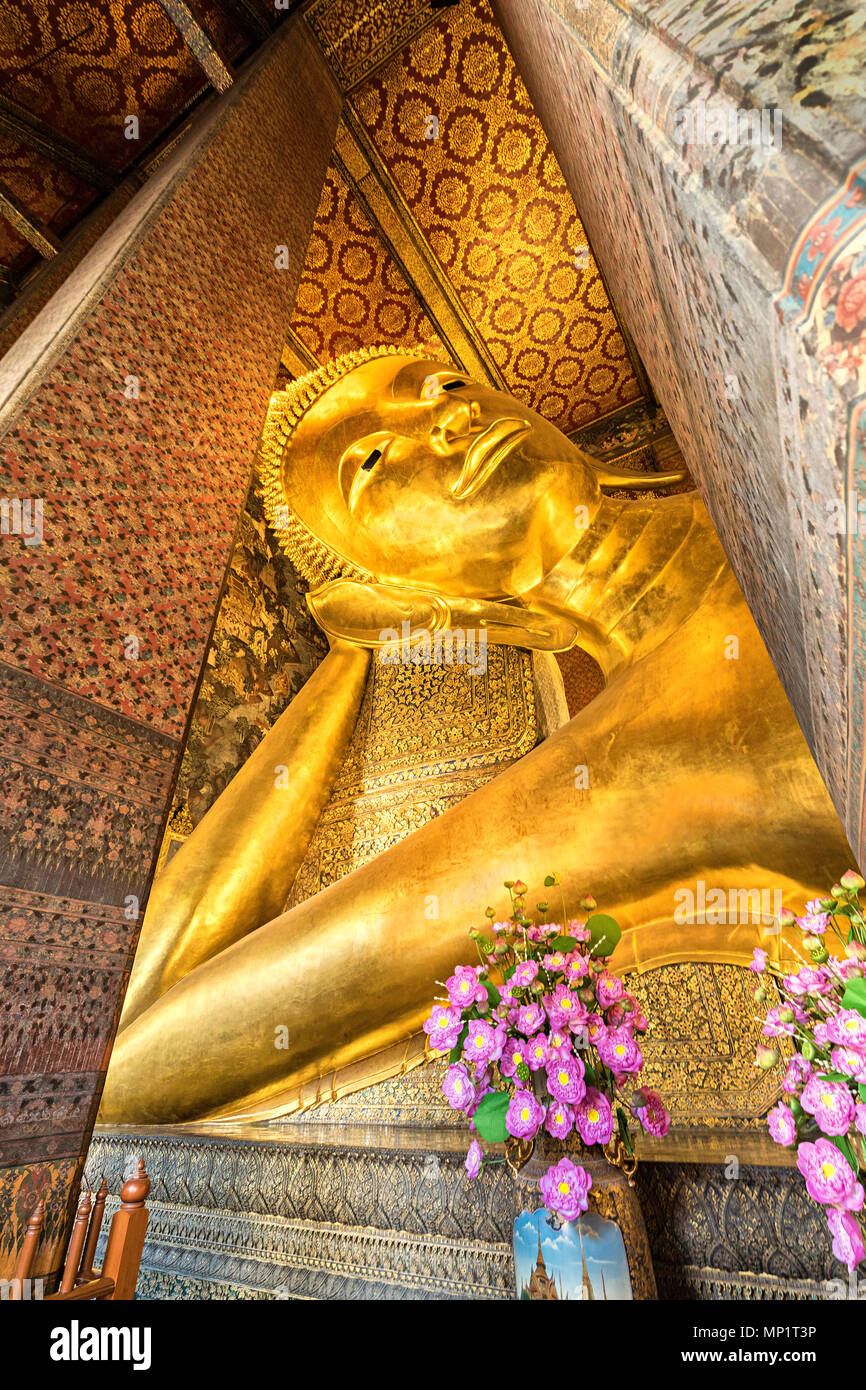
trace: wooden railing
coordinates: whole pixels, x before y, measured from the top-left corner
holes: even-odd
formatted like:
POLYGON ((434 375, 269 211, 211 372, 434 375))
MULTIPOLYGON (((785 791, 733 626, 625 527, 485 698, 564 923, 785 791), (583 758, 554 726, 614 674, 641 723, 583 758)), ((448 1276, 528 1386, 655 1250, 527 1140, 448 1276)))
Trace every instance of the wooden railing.
MULTIPOLYGON (((107 1184, 104 1178, 93 1203, 89 1190, 82 1193, 68 1247, 58 1291, 45 1300, 131 1300, 134 1296, 149 1216, 145 1203, 151 1184, 142 1158, 135 1174, 124 1182, 121 1192, 121 1206, 112 1218, 101 1269, 95 1272, 93 1265, 107 1197, 107 1184)), ((31 1214, 11 1282, 10 1299, 21 1299, 25 1281, 29 1280, 45 1217, 44 1201, 40 1200, 31 1214)))

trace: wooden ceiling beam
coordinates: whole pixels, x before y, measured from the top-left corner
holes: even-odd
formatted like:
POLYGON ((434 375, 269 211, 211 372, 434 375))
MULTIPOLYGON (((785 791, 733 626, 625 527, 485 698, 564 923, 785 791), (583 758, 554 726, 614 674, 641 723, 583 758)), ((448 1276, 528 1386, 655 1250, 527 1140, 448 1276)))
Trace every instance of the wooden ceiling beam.
POLYGON ((91 186, 106 192, 116 186, 118 179, 106 168, 91 160, 75 146, 53 131, 37 118, 6 96, 0 95, 0 132, 91 186))
POLYGON ((42 222, 30 213, 8 187, 0 181, 0 215, 46 259, 55 256, 60 248, 60 241, 42 222))
POLYGON ((268 38, 272 31, 272 27, 261 8, 252 0, 217 0, 218 6, 245 37, 258 44, 268 38))
POLYGON ((213 87, 220 92, 228 91, 234 81, 229 64, 220 52, 213 38, 185 0, 158 0, 159 4, 182 38, 188 50, 198 63, 213 87))

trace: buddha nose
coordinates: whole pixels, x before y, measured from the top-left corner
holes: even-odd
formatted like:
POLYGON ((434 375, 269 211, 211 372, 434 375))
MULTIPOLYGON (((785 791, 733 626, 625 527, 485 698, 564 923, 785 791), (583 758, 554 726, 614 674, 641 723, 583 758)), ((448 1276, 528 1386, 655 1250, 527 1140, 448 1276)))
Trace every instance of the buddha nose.
POLYGON ((434 452, 443 456, 447 455, 478 432, 477 424, 481 415, 481 406, 475 399, 452 398, 429 431, 429 443, 434 452))

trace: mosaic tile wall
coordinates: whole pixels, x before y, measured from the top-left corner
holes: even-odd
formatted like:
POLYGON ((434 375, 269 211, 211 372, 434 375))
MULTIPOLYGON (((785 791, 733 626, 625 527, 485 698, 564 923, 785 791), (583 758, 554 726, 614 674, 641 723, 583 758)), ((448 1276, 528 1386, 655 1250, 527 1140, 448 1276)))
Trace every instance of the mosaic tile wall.
POLYGON ((856 494, 864 486, 861 414, 866 383, 864 276, 866 272, 866 102, 862 82, 866 43, 861 14, 849 7, 816 8, 806 0, 752 0, 734 7, 696 5, 685 0, 638 0, 625 11, 615 0, 590 0, 580 8, 564 0, 494 0, 494 8, 568 182, 590 239, 718 531, 855 848, 863 821, 864 607, 856 494), (724 104, 726 111, 767 112, 764 141, 708 142, 706 112, 724 104), (854 490, 853 517, 837 529, 827 520, 837 503, 844 519, 854 490), (777 109, 782 117, 781 147, 771 146, 777 109))
MULTIPOLYGON (((55 1215, 86 1146, 137 930, 136 907, 143 908, 186 720, 195 691, 339 116, 340 98, 306 29, 290 22, 248 76, 234 85, 191 165, 179 148, 176 179, 131 252, 1 442, 3 495, 44 500, 43 543, 28 547, 21 535, 4 535, 1 549, 3 759, 8 763, 2 844, 5 907, 0 944, 4 1015, 0 1027, 3 1199, 9 1213, 0 1238, 0 1275, 5 1274, 20 1235, 21 1217, 37 1191, 49 1191, 55 1215), (290 247, 289 270, 275 270, 275 246, 290 247), (139 377, 139 399, 124 398, 127 375, 139 377), (39 1028, 38 1061, 31 1040, 39 1028)), ((39 1269, 50 1270, 55 1252, 48 1242, 39 1269)))

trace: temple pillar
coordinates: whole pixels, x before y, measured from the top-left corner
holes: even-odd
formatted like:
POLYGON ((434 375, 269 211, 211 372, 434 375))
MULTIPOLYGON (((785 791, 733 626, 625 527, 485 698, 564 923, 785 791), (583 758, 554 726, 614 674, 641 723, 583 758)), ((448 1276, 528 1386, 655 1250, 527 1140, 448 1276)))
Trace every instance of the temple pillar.
POLYGON ((771 24, 760 0, 729 7, 698 6, 679 0, 635 0, 625 9, 614 0, 492 0, 533 104, 551 140, 592 246, 699 487, 855 850, 865 861, 863 747, 866 662, 860 513, 866 510, 862 416, 866 390, 866 187, 866 102, 851 75, 859 72, 857 15, 775 9, 771 24))
POLYGON ((3 833, 0 842, 0 1276, 6 1275, 35 1195, 47 1199, 46 1239, 35 1274, 52 1273, 86 1152, 191 709, 202 666, 338 123, 342 97, 309 30, 300 19, 288 21, 201 115, 46 303, 0 363, 0 425, 3 467, 2 604, 3 833))

